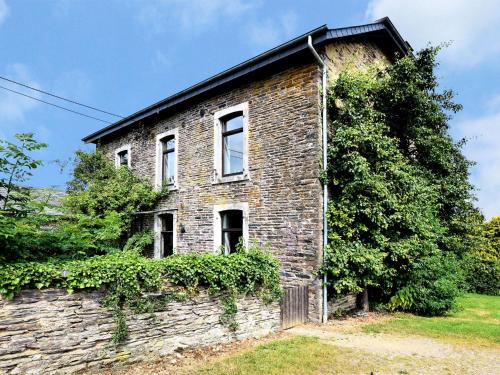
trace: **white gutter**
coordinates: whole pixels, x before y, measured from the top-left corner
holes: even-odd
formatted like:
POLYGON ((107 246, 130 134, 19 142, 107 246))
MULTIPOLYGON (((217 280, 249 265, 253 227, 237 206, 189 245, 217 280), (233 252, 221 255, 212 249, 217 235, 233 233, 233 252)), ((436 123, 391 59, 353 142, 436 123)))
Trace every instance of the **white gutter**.
MULTIPOLYGON (((308 46, 311 51, 322 68, 322 136, 323 158, 323 170, 327 171, 327 91, 327 68, 325 63, 317 52, 313 46, 311 34, 308 37, 308 46)), ((326 180, 323 185, 323 262, 326 257, 326 247, 328 243, 327 218, 328 190, 326 180)), ((327 277, 325 272, 323 279, 323 309, 322 322, 326 324, 328 317, 327 292, 327 277)))

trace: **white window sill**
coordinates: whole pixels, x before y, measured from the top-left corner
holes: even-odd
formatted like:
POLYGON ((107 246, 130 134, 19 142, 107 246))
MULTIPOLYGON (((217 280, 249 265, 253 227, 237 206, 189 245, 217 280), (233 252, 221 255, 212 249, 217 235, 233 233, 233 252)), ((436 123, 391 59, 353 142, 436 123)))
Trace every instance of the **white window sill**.
POLYGON ((250 180, 249 175, 247 174, 243 174, 239 175, 235 175, 231 176, 219 177, 215 178, 212 182, 212 185, 219 184, 229 183, 233 182, 246 181, 250 180))

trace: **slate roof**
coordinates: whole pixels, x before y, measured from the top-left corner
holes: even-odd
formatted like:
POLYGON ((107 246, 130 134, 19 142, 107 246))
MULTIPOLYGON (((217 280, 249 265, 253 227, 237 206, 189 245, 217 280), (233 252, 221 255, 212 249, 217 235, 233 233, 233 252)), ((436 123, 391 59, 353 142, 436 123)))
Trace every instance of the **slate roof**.
POLYGON ((278 66, 286 60, 302 55, 308 54, 312 60, 312 54, 308 51, 307 38, 311 34, 314 46, 319 46, 329 41, 347 38, 366 37, 373 37, 380 41, 389 51, 403 55, 411 53, 411 47, 401 36, 387 16, 372 23, 355 26, 330 29, 325 25, 319 27, 276 47, 209 78, 203 81, 136 112, 81 139, 87 143, 97 143, 101 138, 109 136, 125 128, 132 126, 140 121, 145 120, 158 115, 162 112, 171 109, 187 102, 201 95, 220 89, 237 80, 243 79, 273 66, 278 66))

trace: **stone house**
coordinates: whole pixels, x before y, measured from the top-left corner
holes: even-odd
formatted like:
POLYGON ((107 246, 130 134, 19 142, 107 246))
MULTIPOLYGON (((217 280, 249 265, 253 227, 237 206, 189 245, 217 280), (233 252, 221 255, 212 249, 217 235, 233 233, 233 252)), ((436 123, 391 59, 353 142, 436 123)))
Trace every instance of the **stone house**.
POLYGON ((93 143, 119 165, 125 164, 138 174, 147 178, 156 186, 168 185, 170 193, 152 212, 137 213, 143 228, 152 228, 155 233, 155 245, 151 255, 157 257, 192 251, 233 252, 240 238, 246 246, 252 242, 268 246, 282 264, 282 278, 284 286, 307 286, 307 315, 311 321, 320 321, 324 316, 326 303, 320 279, 314 274, 322 260, 324 244, 324 204, 327 197, 319 177, 323 167, 326 115, 322 108, 324 79, 332 80, 346 67, 360 69, 371 63, 389 64, 396 56, 408 53, 410 48, 387 17, 373 23, 359 26, 332 29, 322 26, 141 110, 84 138, 85 143, 93 143))

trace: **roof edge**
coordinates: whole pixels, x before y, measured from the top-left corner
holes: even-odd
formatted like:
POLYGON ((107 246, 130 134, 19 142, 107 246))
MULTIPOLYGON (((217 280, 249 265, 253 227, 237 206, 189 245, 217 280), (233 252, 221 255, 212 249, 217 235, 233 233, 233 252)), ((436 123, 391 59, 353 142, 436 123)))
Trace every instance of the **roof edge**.
POLYGON ((102 138, 171 107, 215 88, 234 79, 242 77, 248 74, 303 50, 307 48, 307 38, 310 34, 313 38, 313 44, 318 45, 329 40, 370 33, 384 29, 398 51, 404 55, 411 51, 411 47, 401 36, 387 16, 372 23, 348 27, 329 29, 326 24, 314 29, 245 61, 221 72, 183 90, 140 110, 114 123, 84 137, 82 141, 86 143, 95 143, 102 138))

